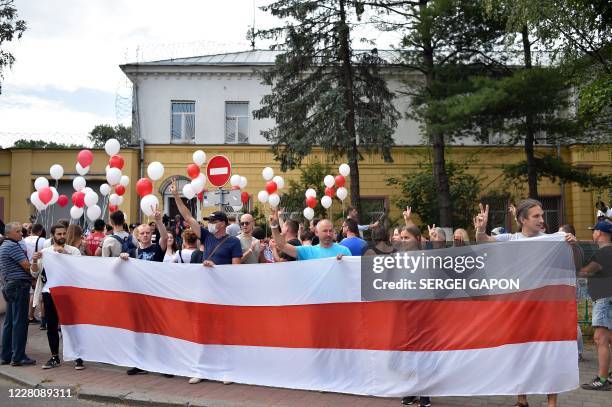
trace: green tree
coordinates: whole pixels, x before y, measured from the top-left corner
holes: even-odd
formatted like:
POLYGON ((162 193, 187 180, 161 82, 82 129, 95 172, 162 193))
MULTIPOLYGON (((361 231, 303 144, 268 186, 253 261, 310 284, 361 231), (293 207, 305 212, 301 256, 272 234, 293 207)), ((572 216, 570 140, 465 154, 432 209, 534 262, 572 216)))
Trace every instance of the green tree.
POLYGON ((0 0, 0 95, 2 92, 2 82, 4 75, 4 69, 9 68, 14 64, 15 59, 11 52, 9 52, 3 49, 3 44, 11 41, 16 38, 21 38, 26 28, 26 24, 24 20, 18 20, 17 8, 13 5, 14 1, 12 0, 0 0))
POLYGON ((131 144, 131 127, 127 127, 121 124, 115 126, 107 125, 97 125, 90 133, 88 137, 95 148, 103 148, 107 140, 113 138, 117 139, 122 147, 125 147, 131 144))
MULTIPOLYGON (((290 180, 288 191, 282 197, 281 205, 286 212, 293 211, 298 211, 301 213, 306 206, 305 201, 305 191, 310 188, 314 189, 317 193, 317 198, 319 199, 324 196, 324 191, 325 187, 322 182, 323 179, 326 175, 331 173, 331 166, 319 162, 315 162, 299 168, 300 174, 299 181, 290 180)), ((326 217, 326 211, 319 203, 314 209, 316 217, 326 217)))
POLYGON ((475 130, 468 116, 454 116, 452 121, 447 111, 446 98, 469 91, 471 86, 469 77, 477 72, 489 71, 498 67, 496 50, 503 39, 505 24, 501 15, 486 14, 481 1, 473 0, 417 0, 411 1, 389 0, 373 2, 383 19, 381 23, 389 30, 401 30, 403 37, 401 45, 403 60, 406 67, 420 74, 420 78, 406 82, 407 93, 411 98, 410 111, 406 112, 406 116, 420 122, 424 139, 433 149, 432 181, 436 187, 437 194, 433 198, 439 211, 436 223, 442 226, 451 226, 452 203, 449 176, 446 171, 445 147, 451 140, 471 135, 475 130))
POLYGON ((67 144, 57 143, 52 141, 50 142, 42 140, 36 140, 20 139, 15 141, 12 148, 40 149, 44 149, 69 148, 84 148, 84 146, 79 144, 67 144))
POLYGON ((376 50, 360 52, 352 48, 352 31, 364 12, 363 2, 347 0, 277 0, 262 9, 285 21, 283 26, 255 33, 258 37, 280 42, 271 48, 283 51, 276 58, 275 66, 262 72, 263 83, 272 87, 271 93, 263 97, 260 109, 253 112, 256 119, 270 118, 275 120, 275 126, 263 132, 264 137, 273 143, 272 150, 283 170, 295 168, 315 145, 319 145, 329 154, 335 157, 346 156, 350 169, 350 197, 353 205, 360 207, 359 163, 363 152, 380 154, 387 162, 391 162, 392 137, 399 115, 392 103, 394 96, 389 90, 380 70, 386 64, 376 50))
MULTIPOLYGON (((438 192, 435 181, 431 162, 420 162, 417 171, 404 174, 399 177, 392 177, 387 179, 387 185, 397 185, 401 190, 401 194, 396 201, 397 207, 403 210, 409 205, 413 212, 418 214, 422 222, 429 225, 436 224, 439 218, 439 210, 438 192)), ((466 173, 465 166, 447 161, 445 171, 448 175, 450 196, 453 203, 450 209, 450 223, 456 227, 470 228, 472 224, 472 218, 476 210, 480 195, 482 178, 466 173)))

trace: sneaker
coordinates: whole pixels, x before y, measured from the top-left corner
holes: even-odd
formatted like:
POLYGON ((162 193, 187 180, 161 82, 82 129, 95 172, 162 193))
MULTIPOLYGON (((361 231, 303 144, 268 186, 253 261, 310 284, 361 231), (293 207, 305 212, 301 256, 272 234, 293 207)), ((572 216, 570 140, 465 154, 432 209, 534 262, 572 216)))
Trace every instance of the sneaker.
POLYGON ((29 319, 29 324, 37 324, 41 322, 42 321, 40 321, 34 317, 30 318, 29 319))
POLYGON ((431 402, 429 397, 420 397, 419 406, 420 407, 431 407, 431 402))
POLYGON ((52 356, 42 367, 42 369, 49 369, 54 368, 60 366, 61 363, 59 357, 57 356, 52 356))
POLYGON ((405 405, 414 405, 418 400, 419 399, 415 396, 405 396, 401 401, 402 404, 405 405))
POLYGON ((196 377, 191 377, 188 382, 190 384, 195 384, 200 383, 203 379, 196 377))
POLYGON ((46 324, 42 324, 42 322, 39 328, 39 329, 45 331, 43 330, 47 330, 47 328, 46 324))
POLYGON ((128 375, 146 374, 148 373, 148 372, 144 370, 140 369, 136 367, 130 369, 126 372, 127 374, 128 375))
POLYGON ((600 378, 599 377, 595 377, 590 383, 586 383, 581 385, 581 388, 587 390, 599 390, 606 391, 610 389, 610 384, 607 380, 602 382, 600 378))
POLYGON ((84 364, 82 359, 78 358, 75 362, 75 370, 84 370, 85 368, 84 364))
POLYGON ((20 361, 13 361, 9 364, 12 366, 21 366, 34 365, 36 364, 36 360, 26 357, 26 358, 20 361))

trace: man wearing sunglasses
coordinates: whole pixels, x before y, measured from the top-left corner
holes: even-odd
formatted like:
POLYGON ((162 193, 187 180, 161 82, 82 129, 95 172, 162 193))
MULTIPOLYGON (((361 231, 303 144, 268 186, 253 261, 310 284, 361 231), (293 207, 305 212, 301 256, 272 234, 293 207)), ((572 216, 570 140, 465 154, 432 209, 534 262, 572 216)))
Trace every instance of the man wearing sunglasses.
POLYGON ((254 219, 252 215, 248 214, 243 214, 240 219, 240 224, 241 232, 237 237, 240 241, 242 252, 241 264, 254 264, 259 262, 260 248, 260 244, 259 240, 253 237, 252 234, 254 227, 254 219))

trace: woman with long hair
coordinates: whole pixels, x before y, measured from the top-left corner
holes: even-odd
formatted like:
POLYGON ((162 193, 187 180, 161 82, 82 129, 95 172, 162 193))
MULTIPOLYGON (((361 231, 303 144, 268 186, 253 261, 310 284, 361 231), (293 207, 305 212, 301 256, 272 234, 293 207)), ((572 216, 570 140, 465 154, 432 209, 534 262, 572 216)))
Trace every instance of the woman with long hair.
POLYGON ((175 237, 174 233, 172 231, 168 231, 167 249, 164 257, 163 262, 173 262, 175 255, 179 250, 175 237))
POLYGON ((75 247, 80 251, 81 255, 87 255, 86 250, 85 240, 83 238, 83 230, 80 225, 76 224, 72 224, 68 226, 66 234, 66 244, 70 246, 75 247))

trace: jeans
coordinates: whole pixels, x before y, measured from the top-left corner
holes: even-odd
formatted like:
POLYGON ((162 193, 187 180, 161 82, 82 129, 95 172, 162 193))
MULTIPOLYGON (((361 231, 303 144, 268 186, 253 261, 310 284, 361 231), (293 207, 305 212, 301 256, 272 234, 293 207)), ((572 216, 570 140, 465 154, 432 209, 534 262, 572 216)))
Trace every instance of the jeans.
POLYGON ((55 356, 58 355, 59 349, 59 335, 58 330, 59 326, 59 322, 57 313, 52 297, 50 293, 43 292, 42 295, 45 309, 45 313, 47 320, 47 336, 51 354, 55 356))
POLYGON ((6 362, 13 361, 20 362, 26 358, 25 350, 27 341, 28 325, 29 299, 30 295, 31 281, 21 280, 10 280, 5 283, 3 292, 6 302, 6 313, 3 325, 2 338, 2 348, 1 359, 6 362))

